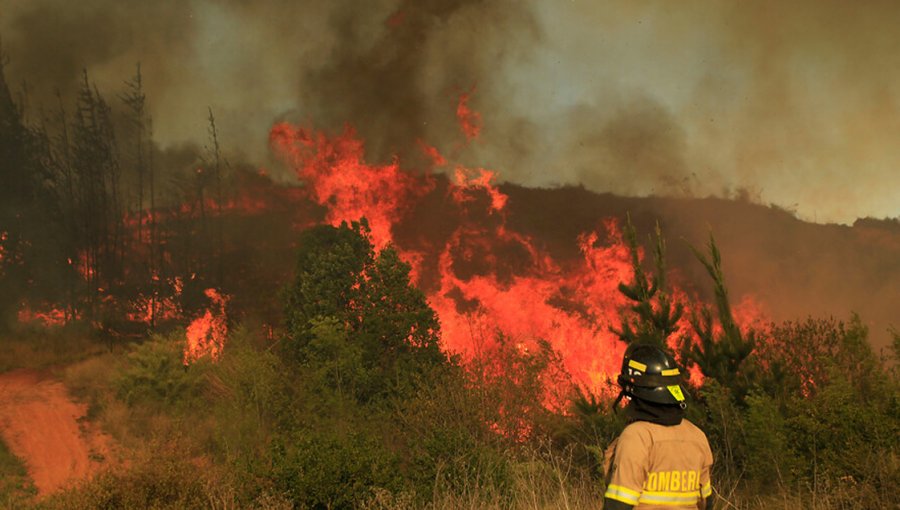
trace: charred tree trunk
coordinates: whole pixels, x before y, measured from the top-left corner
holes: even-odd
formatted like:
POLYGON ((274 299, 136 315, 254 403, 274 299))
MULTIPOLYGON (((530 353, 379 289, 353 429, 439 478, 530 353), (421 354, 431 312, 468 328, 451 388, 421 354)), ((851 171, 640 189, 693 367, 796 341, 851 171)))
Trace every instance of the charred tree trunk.
POLYGON ((110 107, 90 84, 85 70, 81 90, 79 94, 77 111, 73 126, 73 171, 76 175, 79 207, 78 212, 85 235, 80 244, 83 261, 81 270, 88 287, 90 317, 96 317, 102 294, 109 292, 114 285, 121 280, 124 251, 122 247, 123 225, 119 194, 119 171, 115 137, 113 132, 110 107))
POLYGON ((216 215, 217 217, 215 225, 216 245, 215 255, 216 263, 216 280, 217 286, 221 287, 223 282, 223 202, 222 167, 220 148, 217 129, 212 109, 209 106, 209 126, 208 130, 211 144, 211 148, 212 170, 214 175, 216 190, 216 215))

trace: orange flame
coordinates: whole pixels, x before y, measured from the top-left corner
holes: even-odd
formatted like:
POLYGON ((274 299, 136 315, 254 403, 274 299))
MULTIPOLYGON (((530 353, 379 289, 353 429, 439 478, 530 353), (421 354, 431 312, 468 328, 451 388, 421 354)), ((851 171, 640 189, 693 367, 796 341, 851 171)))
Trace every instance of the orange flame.
POLYGON ((69 317, 65 310, 53 307, 38 309, 32 309, 28 304, 23 304, 17 313, 17 319, 20 324, 36 324, 48 328, 55 328, 64 326, 68 323, 69 317))
POLYGON ((481 117, 480 113, 469 108, 468 102, 472 93, 474 92, 474 88, 470 92, 461 94, 458 103, 456 113, 462 131, 469 141, 478 137, 481 129, 481 117))
POLYGON ((212 360, 217 360, 223 349, 228 330, 225 309, 228 297, 220 294, 216 289, 205 289, 205 294, 210 299, 212 306, 206 309, 204 315, 191 322, 186 331, 186 343, 183 360, 184 365, 188 365, 204 356, 210 356, 212 360))
POLYGON ((440 153, 436 147, 429 145, 422 140, 418 140, 418 144, 423 153, 427 156, 435 167, 440 167, 446 165, 447 161, 445 157, 440 153))
POLYGON ((294 165, 298 175, 311 186, 313 196, 319 204, 328 204, 327 222, 338 226, 342 221, 364 217, 368 220, 374 245, 380 249, 393 240, 392 228, 400 219, 413 198, 427 193, 430 189, 429 185, 400 170, 397 160, 388 165, 367 165, 364 161, 364 144, 355 138, 354 130, 348 126, 342 135, 331 140, 322 133, 317 133, 285 123, 274 125, 269 139, 294 165))
MULTIPOLYGON (((432 176, 416 176, 402 170, 396 160, 391 165, 370 165, 365 162, 364 145, 349 127, 337 138, 282 123, 274 126, 270 135, 272 146, 289 162, 310 190, 310 197, 327 210, 326 221, 333 225, 366 217, 372 228, 372 239, 378 250, 393 243, 403 259, 412 265, 411 276, 426 294, 428 302, 440 318, 443 349, 470 361, 501 354, 502 344, 508 340, 525 352, 538 352, 541 344, 549 345, 558 356, 571 381, 549 381, 546 405, 554 405, 555 395, 565 395, 573 383, 598 394, 610 391, 609 382, 617 374, 625 346, 609 328, 619 326, 621 311, 629 304, 617 287, 632 278, 630 255, 616 220, 607 220, 595 231, 583 233, 578 240, 582 258, 564 262, 556 260, 533 239, 509 227, 505 218, 509 197, 494 184, 494 171, 456 167, 453 182, 447 183, 445 215, 459 215, 450 233, 441 242, 427 241, 424 248, 408 249, 395 243, 394 230, 401 224, 408 230, 415 221, 407 216, 426 195, 433 201, 438 181, 432 176)), ((457 112, 463 130, 470 139, 477 135, 481 117, 468 109, 468 94, 461 96, 457 112)), ((447 161, 431 146, 419 141, 420 148, 440 167, 447 161)), ((673 300, 687 302, 684 293, 676 289, 670 291, 673 300)), ((679 324, 681 332, 690 331, 687 317, 679 324)), ((692 373, 692 380, 699 383, 700 373, 692 373)))
MULTIPOLYGON (((412 274, 419 279, 427 258, 435 258, 438 275, 436 288, 426 289, 428 301, 440 317, 443 348, 469 359, 493 353, 499 334, 528 348, 535 348, 538 341, 546 341, 562 358, 563 365, 576 383, 597 392, 617 370, 624 347, 609 330, 624 303, 616 286, 630 277, 629 254, 613 221, 607 222, 602 232, 589 233, 581 238, 583 259, 572 267, 563 268, 529 238, 507 227, 504 212, 509 197, 493 185, 494 173, 483 169, 473 170, 458 167, 447 196, 461 213, 462 221, 437 253, 411 252, 398 247, 404 259, 413 265, 412 274)), ((373 228, 372 238, 378 249, 393 241, 393 229, 416 200, 435 188, 429 177, 415 177, 400 170, 399 165, 369 166, 363 161, 363 142, 352 139, 352 130, 335 139, 284 124, 273 127, 272 142, 295 167, 299 176, 308 182, 313 198, 328 209, 327 221, 334 225, 366 216, 373 228)))

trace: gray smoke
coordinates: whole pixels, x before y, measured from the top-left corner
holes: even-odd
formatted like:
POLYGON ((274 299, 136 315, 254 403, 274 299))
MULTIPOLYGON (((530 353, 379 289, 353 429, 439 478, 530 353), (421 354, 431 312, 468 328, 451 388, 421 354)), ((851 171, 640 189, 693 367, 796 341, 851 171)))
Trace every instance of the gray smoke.
POLYGON ((418 139, 435 146, 456 162, 496 169, 504 179, 528 185, 583 184, 593 190, 639 196, 748 196, 795 211, 804 220, 851 222, 858 217, 900 217, 900 147, 895 140, 900 124, 900 68, 894 63, 900 51, 900 7, 888 0, 855 5, 839 0, 722 3, 710 0, 688 4, 523 0, 242 1, 126 1, 0 0, 0 34, 11 61, 7 70, 11 83, 29 81, 29 106, 54 102, 54 88, 71 97, 83 67, 102 90, 117 91, 141 61, 158 139, 163 145, 205 141, 205 107, 214 107, 224 145, 268 166, 267 131, 275 120, 286 119, 337 132, 350 123, 365 137, 371 158, 384 161, 396 154, 415 167, 418 139), (467 144, 453 115, 459 95, 474 90, 470 104, 485 120, 481 138, 467 144))

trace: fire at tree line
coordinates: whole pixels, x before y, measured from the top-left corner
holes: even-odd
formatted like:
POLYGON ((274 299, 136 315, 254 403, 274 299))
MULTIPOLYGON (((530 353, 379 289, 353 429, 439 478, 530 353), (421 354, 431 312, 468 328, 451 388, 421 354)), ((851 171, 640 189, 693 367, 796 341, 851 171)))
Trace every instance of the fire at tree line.
MULTIPOLYGON (((695 252, 712 285, 713 302, 701 303, 669 282, 663 233, 658 228, 646 247, 629 220, 611 221, 579 238, 582 259, 569 265, 554 259, 532 240, 508 226, 504 196, 485 169, 464 169, 421 176, 403 172, 397 163, 370 166, 352 130, 334 136, 285 125, 273 127, 272 145, 305 183, 302 187, 278 186, 259 171, 224 159, 213 113, 209 111, 209 144, 204 148, 162 151, 155 145, 140 70, 108 101, 85 75, 78 98, 33 113, 11 94, 0 68, 0 321, 7 342, 84 347, 84 354, 61 348, 62 377, 129 454, 127 462, 108 459, 110 469, 85 483, 34 501, 26 479, 3 487, 3 501, 11 507, 82 508, 598 508, 604 491, 603 450, 624 426, 624 417, 611 411, 615 373, 626 344, 641 342, 668 347, 690 373, 688 418, 707 432, 715 457, 713 479, 720 508, 897 508, 892 495, 900 488, 900 383, 897 365, 900 335, 894 331, 893 353, 873 353, 860 319, 817 318, 776 324, 746 318, 728 299, 720 254, 713 239, 695 252), (428 235, 416 235, 409 218, 433 219, 428 235)), ((435 169, 450 170, 436 149, 422 144, 435 169)), ((463 126, 467 138, 473 130, 469 116, 463 126)))

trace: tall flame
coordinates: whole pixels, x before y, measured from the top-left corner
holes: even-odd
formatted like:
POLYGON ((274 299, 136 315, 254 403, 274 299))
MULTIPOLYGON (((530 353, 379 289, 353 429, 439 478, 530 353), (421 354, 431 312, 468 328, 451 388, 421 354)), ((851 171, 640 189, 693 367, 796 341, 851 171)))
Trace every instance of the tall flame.
POLYGON ((223 349, 228 330, 225 308, 228 297, 221 294, 215 289, 205 289, 205 295, 211 300, 211 306, 207 308, 202 316, 192 321, 186 332, 186 343, 184 352, 183 363, 187 365, 205 356, 209 356, 212 360, 217 360, 223 349))
POLYGON ((354 129, 347 127, 342 135, 333 138, 285 123, 280 123, 273 128, 269 139, 296 163, 295 169, 299 177, 309 184, 312 196, 319 204, 328 205, 327 221, 336 225, 347 219, 367 218, 375 247, 382 248, 392 240, 391 229, 400 219, 413 199, 428 192, 430 188, 427 181, 418 180, 400 169, 399 163, 395 161, 387 165, 369 165, 365 163, 363 143, 355 137, 354 129))
MULTIPOLYGON (((528 352, 544 341, 560 356, 562 364, 574 383, 594 391, 604 391, 606 381, 617 372, 624 347, 609 329, 619 321, 619 310, 626 304, 617 286, 631 277, 629 253, 616 222, 608 220, 595 231, 584 233, 579 240, 582 259, 564 264, 555 260, 531 238, 507 226, 506 209, 509 197, 494 185, 495 174, 490 170, 458 167, 446 190, 447 215, 458 215, 458 223, 436 249, 426 253, 406 248, 395 241, 395 229, 419 223, 408 216, 419 200, 427 196, 435 201, 436 177, 415 175, 401 170, 396 161, 389 165, 368 165, 364 160, 364 145, 349 129, 335 137, 280 123, 272 129, 271 140, 276 150, 281 153, 309 188, 311 198, 327 209, 327 221, 335 225, 365 216, 372 226, 374 243, 380 248, 393 243, 404 259, 412 265, 412 274, 440 318, 443 348, 466 359, 486 356, 500 347, 499 340, 508 340, 528 352)), ((445 161, 435 148, 422 144, 435 161, 445 161)), ((413 225, 422 230, 428 230, 428 225, 413 225)))

